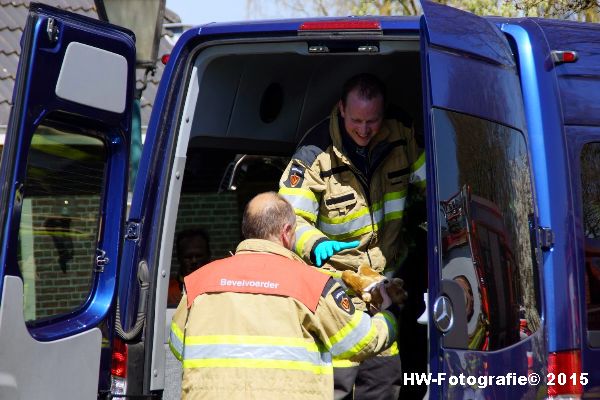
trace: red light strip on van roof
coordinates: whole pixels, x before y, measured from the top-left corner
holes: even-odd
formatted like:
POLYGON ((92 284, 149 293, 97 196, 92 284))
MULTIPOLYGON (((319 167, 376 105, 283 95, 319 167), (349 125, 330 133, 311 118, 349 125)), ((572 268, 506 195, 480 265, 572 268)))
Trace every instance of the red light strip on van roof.
POLYGON ((360 30, 381 30, 381 25, 379 21, 371 20, 335 20, 333 21, 313 21, 305 22, 300 26, 299 31, 337 31, 360 30))

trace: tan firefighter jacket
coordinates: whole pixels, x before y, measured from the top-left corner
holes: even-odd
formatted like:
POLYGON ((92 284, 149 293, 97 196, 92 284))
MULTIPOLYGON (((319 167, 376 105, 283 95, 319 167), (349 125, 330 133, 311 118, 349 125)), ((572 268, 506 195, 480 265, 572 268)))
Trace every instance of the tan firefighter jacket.
POLYGON ((412 129, 406 127, 395 119, 385 119, 379 133, 370 142, 368 152, 369 176, 364 176, 342 151, 342 141, 337 106, 330 117, 308 132, 296 151, 281 179, 279 192, 291 203, 297 216, 295 251, 307 262, 313 263, 311 259, 312 251, 317 244, 328 239, 340 241, 360 240, 360 245, 356 248, 343 251, 330 258, 327 263, 336 270, 356 269, 363 263, 367 263, 378 272, 395 268, 404 250, 401 238, 402 221, 409 184, 414 184, 420 191, 425 186, 425 155, 419 152, 412 129))
POLYGON ((174 354, 183 364, 182 399, 191 399, 284 399, 288 400, 333 399, 332 356, 360 361, 390 346, 397 333, 396 321, 390 312, 377 313, 372 317, 354 308, 349 298, 335 280, 300 261, 294 253, 272 242, 254 239, 243 241, 237 248, 236 255, 204 266, 185 278, 186 292, 176 311, 171 325, 170 346, 174 354))

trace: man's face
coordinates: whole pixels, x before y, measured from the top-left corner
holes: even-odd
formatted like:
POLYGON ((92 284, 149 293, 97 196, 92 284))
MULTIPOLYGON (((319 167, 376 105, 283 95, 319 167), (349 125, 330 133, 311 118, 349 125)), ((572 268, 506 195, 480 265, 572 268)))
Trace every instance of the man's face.
POLYGON ((365 99, 358 94, 358 90, 353 90, 348 93, 345 106, 340 102, 339 106, 340 114, 343 119, 345 128, 351 138, 358 146, 365 147, 380 130, 383 120, 384 101, 382 96, 378 96, 371 99, 365 99))
POLYGON ((181 271, 180 275, 183 276, 189 274, 198 268, 210 261, 210 253, 206 242, 202 236, 194 236, 183 238, 180 243, 180 254, 178 254, 180 263, 181 271))

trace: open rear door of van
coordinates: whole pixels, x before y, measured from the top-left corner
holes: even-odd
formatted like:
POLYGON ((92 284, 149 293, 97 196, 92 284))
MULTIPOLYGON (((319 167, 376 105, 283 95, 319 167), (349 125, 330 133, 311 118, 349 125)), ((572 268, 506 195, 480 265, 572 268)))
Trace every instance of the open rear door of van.
POLYGON ((32 3, 21 43, 22 49, 13 97, 13 104, 2 156, 0 182, 0 355, 0 399, 97 399, 101 358, 109 342, 110 310, 114 300, 127 191, 129 136, 135 76, 135 47, 133 34, 120 28, 43 5, 32 3))
POLYGON ((531 396, 544 384, 545 347, 540 312, 541 306, 536 245, 531 233, 536 221, 530 172, 522 94, 515 58, 506 37, 490 20, 432 2, 422 1, 424 14, 421 20, 421 39, 429 194, 428 231, 430 247, 429 296, 430 369, 436 381, 430 383, 430 398, 501 398, 531 396))

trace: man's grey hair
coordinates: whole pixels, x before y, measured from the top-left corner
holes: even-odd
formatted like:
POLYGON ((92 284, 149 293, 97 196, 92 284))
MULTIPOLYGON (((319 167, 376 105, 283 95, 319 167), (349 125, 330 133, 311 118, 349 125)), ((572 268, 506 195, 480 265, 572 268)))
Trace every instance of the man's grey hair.
POLYGON ((290 203, 277 193, 273 192, 267 192, 262 195, 267 195, 267 200, 262 207, 251 206, 252 201, 249 202, 244 211, 242 223, 242 233, 245 239, 263 239, 267 240, 277 238, 287 223, 295 227, 296 219, 294 211, 290 203))

